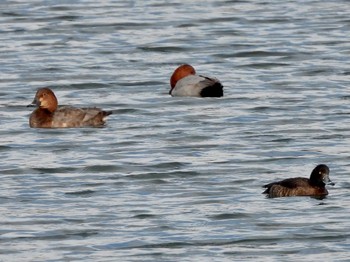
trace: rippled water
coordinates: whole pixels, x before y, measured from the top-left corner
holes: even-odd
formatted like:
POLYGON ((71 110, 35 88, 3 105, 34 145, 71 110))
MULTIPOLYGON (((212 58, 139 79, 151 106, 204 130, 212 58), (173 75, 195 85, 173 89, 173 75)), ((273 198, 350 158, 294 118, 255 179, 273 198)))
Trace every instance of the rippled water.
POLYGON ((1 117, 0 254, 0 261, 323 261, 348 261, 350 253, 349 188, 349 171, 350 119, 349 115, 350 35, 349 1, 213 1, 24 1, 0 1, 0 113, 1 117), (98 106, 115 111, 104 128, 42 130, 28 128, 28 117, 32 109, 25 106, 33 100, 36 89, 45 86, 52 88, 62 104, 98 106), (304 197, 268 199, 261 194, 263 184, 288 177, 309 175, 314 166, 320 163, 329 165, 335 186, 329 188, 329 196, 322 200, 304 197), (225 97, 218 99, 172 98, 168 94, 170 76, 175 67, 184 62, 193 64, 198 72, 219 78, 225 87, 225 97))

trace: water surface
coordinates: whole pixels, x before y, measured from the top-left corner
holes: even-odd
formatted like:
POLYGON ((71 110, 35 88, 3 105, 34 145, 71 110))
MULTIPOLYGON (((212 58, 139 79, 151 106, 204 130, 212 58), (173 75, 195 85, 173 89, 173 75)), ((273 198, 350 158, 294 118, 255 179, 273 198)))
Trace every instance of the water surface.
POLYGON ((350 25, 348 1, 174 1, 39 1, 10 1, 0 2, 0 112, 1 116, 0 261, 302 261, 348 261, 350 247, 349 196, 349 169, 350 124, 349 111, 350 25), (96 106, 115 111, 104 128, 42 130, 28 128, 28 118, 32 109, 26 107, 32 100, 37 89, 45 86, 54 89, 60 103, 81 106, 96 106), (304 197, 268 199, 261 194, 263 184, 288 177, 309 175, 314 166, 322 162, 331 168, 331 179, 337 184, 329 189, 329 196, 322 200, 304 197), (173 98, 168 95, 170 74, 180 63, 192 63, 199 73, 219 77, 225 88, 225 98, 173 98))

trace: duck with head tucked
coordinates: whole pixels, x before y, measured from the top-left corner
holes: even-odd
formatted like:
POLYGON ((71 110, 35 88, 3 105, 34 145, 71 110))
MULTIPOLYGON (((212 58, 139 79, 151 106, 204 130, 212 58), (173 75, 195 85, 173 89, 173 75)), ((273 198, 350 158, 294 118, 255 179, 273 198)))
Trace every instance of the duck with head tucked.
POLYGON ((98 108, 78 108, 65 106, 63 107, 58 107, 58 102, 56 97, 53 91, 49 88, 42 88, 37 91, 34 99, 32 103, 38 107, 31 113, 29 121, 30 127, 35 128, 65 128, 88 127, 102 127, 105 123, 105 117, 113 113, 110 111, 104 111, 98 108))
POLYGON ((197 75, 195 69, 191 65, 187 64, 183 64, 176 69, 171 76, 170 81, 171 88, 169 92, 170 96, 180 96, 203 97, 223 97, 223 87, 219 80, 215 78, 211 78, 201 75, 197 75))
POLYGON ((324 164, 320 164, 314 168, 311 174, 309 179, 301 177, 291 178, 286 179, 281 181, 270 183, 263 186, 266 190, 262 193, 266 195, 271 198, 278 197, 301 196, 305 196, 322 197, 328 195, 328 191, 325 187, 326 184, 333 185, 335 184, 329 179, 329 170, 328 166, 324 164))

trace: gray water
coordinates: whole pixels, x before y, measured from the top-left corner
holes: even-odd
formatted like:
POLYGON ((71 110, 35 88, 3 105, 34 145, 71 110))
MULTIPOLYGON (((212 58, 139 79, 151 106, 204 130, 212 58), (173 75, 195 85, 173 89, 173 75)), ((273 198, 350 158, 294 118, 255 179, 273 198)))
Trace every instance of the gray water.
POLYGON ((350 1, 344 1, 282 1, 278 0, 256 1, 163 1, 159 0, 143 1, 28 1, 2 0, 0 4, 0 153, 0 261, 317 261, 349 261, 350 253, 350 183, 349 179, 350 141, 350 1), (96 106, 115 111, 104 128, 66 129, 29 129, 28 118, 32 109, 27 107, 39 87, 49 87, 54 90, 60 103, 78 106, 96 106), (306 197, 267 199, 261 193, 263 184, 280 179, 298 176, 308 177, 312 169, 319 163, 327 164, 331 170, 330 177, 336 185, 328 188, 329 196, 322 200, 306 197), (198 73, 219 78, 225 87, 224 98, 174 98, 169 96, 169 76, 180 63, 189 63, 196 67, 198 73))

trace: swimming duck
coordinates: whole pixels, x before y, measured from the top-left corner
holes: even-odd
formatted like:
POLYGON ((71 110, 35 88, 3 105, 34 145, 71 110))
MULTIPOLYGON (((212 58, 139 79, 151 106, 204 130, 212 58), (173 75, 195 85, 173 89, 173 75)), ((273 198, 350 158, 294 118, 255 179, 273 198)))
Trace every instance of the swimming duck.
POLYGON ((219 80, 215 78, 211 78, 201 75, 197 75, 195 69, 191 65, 187 64, 183 64, 176 69, 173 73, 170 79, 170 83, 171 87, 169 94, 173 96, 181 96, 204 97, 223 97, 223 87, 219 80))
POLYGON ((328 191, 325 187, 326 184, 333 185, 335 184, 329 179, 329 169, 327 165, 321 164, 315 167, 312 172, 309 179, 301 177, 291 178, 286 179, 281 181, 270 183, 263 186, 266 190, 263 193, 268 195, 269 198, 278 197, 301 196, 324 196, 328 195, 328 191))
POLYGON ((35 97, 32 103, 38 107, 34 110, 30 116, 29 122, 30 128, 63 128, 86 127, 99 127, 105 125, 105 117, 113 113, 110 111, 104 111, 98 108, 78 108, 65 106, 63 107, 58 107, 58 102, 56 97, 53 91, 49 88, 42 88, 37 91, 35 97))

